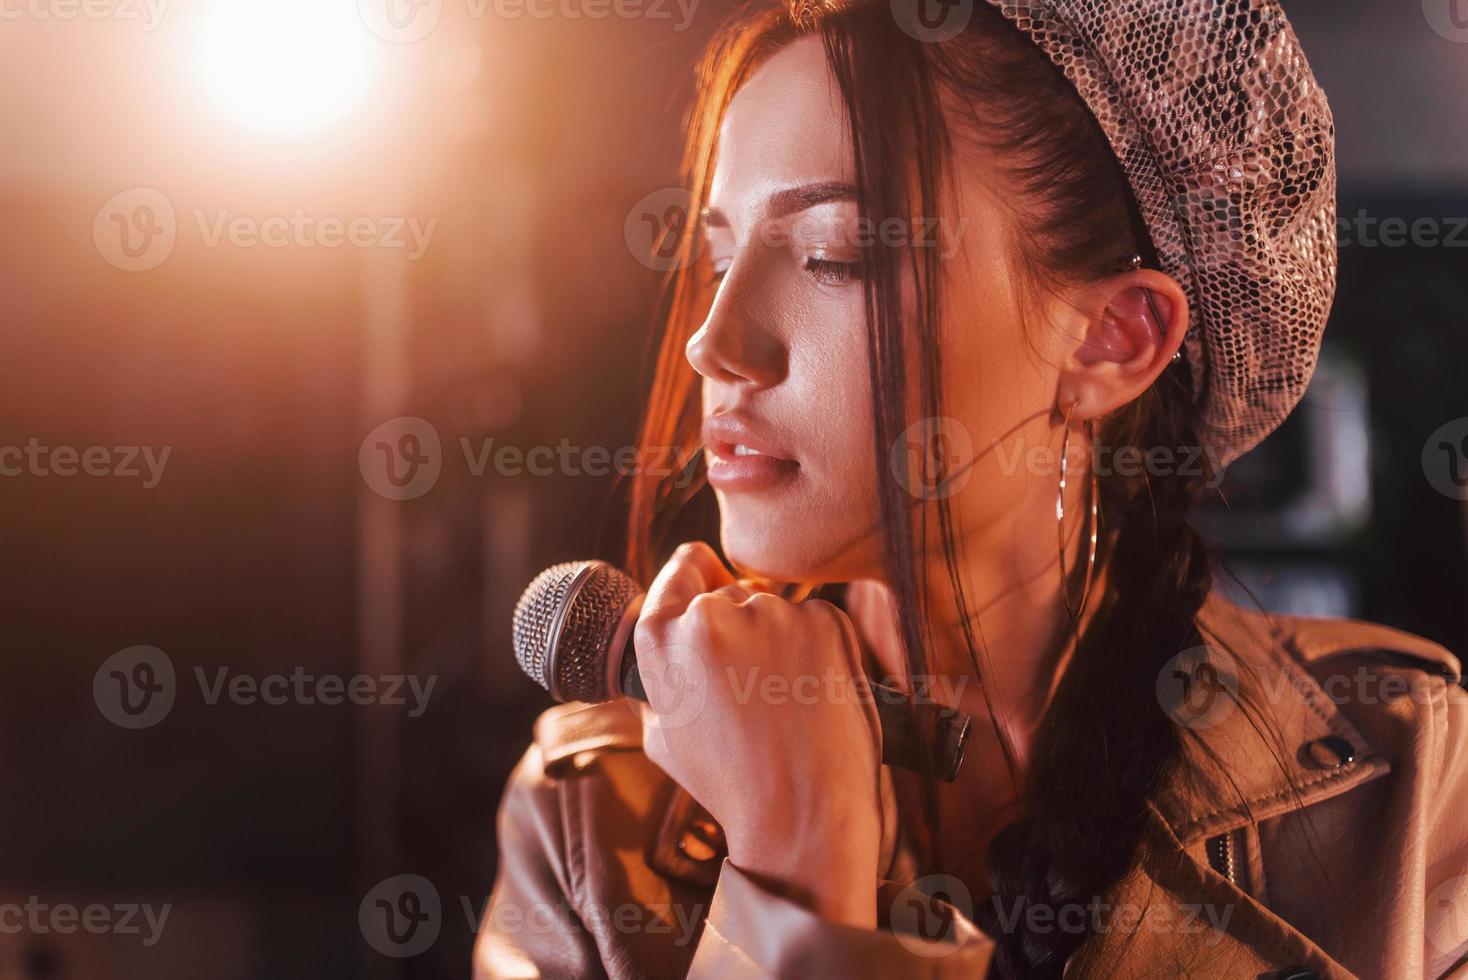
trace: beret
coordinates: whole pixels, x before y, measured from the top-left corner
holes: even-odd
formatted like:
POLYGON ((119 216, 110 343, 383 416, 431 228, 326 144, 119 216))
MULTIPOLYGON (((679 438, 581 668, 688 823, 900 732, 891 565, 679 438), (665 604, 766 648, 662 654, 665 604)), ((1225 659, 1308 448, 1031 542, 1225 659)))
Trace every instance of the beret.
POLYGON ((988 0, 1056 65, 1092 111, 1127 177, 1163 269, 1178 281, 1188 299, 1191 315, 1183 350, 1192 377, 1198 437, 1222 467, 1271 433, 1298 403, 1314 371, 1336 284, 1337 243, 1333 120, 1327 101, 1280 6, 1268 0, 988 0))

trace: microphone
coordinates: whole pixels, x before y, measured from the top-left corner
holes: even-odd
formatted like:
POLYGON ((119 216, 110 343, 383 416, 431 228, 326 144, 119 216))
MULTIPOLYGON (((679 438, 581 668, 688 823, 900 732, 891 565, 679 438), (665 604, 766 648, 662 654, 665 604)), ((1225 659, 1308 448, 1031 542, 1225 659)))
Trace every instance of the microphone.
MULTIPOLYGON (((557 564, 543 571, 527 586, 514 611, 512 634, 516 659, 526 674, 558 701, 601 702, 624 696, 647 702, 637 665, 632 633, 646 595, 629 575, 606 562, 588 560, 557 564)), ((930 703, 913 704, 901 691, 885 685, 869 683, 882 730, 883 763, 916 772, 925 771, 918 725, 927 725, 936 736, 931 748, 930 769, 938 779, 952 783, 961 765, 971 724, 970 715, 930 703)))

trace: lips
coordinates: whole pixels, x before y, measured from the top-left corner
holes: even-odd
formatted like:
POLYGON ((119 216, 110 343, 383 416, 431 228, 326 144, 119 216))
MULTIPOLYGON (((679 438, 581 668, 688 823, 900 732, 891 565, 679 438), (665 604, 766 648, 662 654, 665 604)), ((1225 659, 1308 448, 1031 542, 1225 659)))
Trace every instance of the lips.
POLYGON ((706 417, 702 430, 704 445, 708 453, 707 464, 709 482, 717 489, 724 491, 751 491, 773 487, 793 477, 800 465, 758 424, 743 416, 724 413, 706 417))

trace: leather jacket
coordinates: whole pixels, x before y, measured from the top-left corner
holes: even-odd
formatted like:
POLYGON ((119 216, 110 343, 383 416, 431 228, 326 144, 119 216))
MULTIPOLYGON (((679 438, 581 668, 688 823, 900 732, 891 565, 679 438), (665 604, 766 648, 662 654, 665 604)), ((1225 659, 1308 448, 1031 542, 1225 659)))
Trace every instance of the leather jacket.
MULTIPOLYGON (((1360 621, 1261 614, 1213 594, 1197 619, 1205 641, 1261 682, 1267 727, 1240 709, 1197 729, 1188 778, 1173 779, 1151 802, 1136 863, 1100 902, 1082 912, 1092 931, 1066 968, 1067 976, 1388 977, 1468 977, 1468 703, 1457 658, 1432 641, 1360 621)), ((498 818, 501 867, 474 946, 475 978, 564 977, 982 977, 991 959, 993 945, 950 891, 912 883, 913 861, 893 818, 885 822, 877 930, 833 924, 763 887, 722 856, 718 829, 694 801, 641 753, 639 716, 624 702, 558 705, 539 717, 533 742, 509 780, 498 818)), ((891 778, 884 768, 883 810, 892 817, 891 778)))

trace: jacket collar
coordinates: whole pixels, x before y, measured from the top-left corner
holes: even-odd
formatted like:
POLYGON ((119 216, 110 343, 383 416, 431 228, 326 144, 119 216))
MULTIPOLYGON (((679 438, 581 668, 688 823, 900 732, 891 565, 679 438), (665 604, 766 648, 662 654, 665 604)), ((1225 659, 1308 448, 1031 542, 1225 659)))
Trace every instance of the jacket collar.
POLYGON ((1276 615, 1248 610, 1229 602, 1216 588, 1199 612, 1198 621, 1204 645, 1174 657, 1158 680, 1158 693, 1171 716, 1184 728, 1185 758, 1191 763, 1153 798, 1155 805, 1183 846, 1334 797, 1391 771, 1385 756, 1335 704, 1306 666, 1333 652, 1382 645, 1380 633, 1402 634, 1364 623, 1276 615))
MULTIPOLYGON (((1375 649, 1405 653, 1457 683, 1462 673, 1458 659, 1436 643, 1391 628, 1352 620, 1286 616, 1245 609, 1231 602, 1215 588, 1197 615, 1204 646, 1174 657, 1158 679, 1158 693, 1176 720, 1187 729, 1184 741, 1190 765, 1153 797, 1153 805, 1183 846, 1323 801, 1390 772, 1390 765, 1383 753, 1337 706, 1308 668, 1333 654, 1352 650, 1375 649), (1241 683, 1249 698, 1233 698, 1241 683)), ((623 701, 597 705, 563 705, 545 713, 535 727, 547 771, 591 757, 607 749, 639 747, 641 740, 640 717, 623 701)), ((896 828, 890 775, 884 766, 882 791, 887 829, 896 828)), ((899 848, 890 832, 883 839, 883 867, 889 865, 899 848)))

